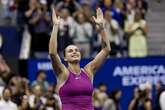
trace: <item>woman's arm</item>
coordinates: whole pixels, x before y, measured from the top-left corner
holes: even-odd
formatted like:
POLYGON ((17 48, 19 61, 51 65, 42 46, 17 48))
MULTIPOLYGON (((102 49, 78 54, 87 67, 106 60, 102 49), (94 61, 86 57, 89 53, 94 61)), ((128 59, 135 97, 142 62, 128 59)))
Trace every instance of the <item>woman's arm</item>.
POLYGON ((102 48, 101 50, 92 61, 87 64, 84 68, 89 74, 90 76, 94 76, 92 75, 96 72, 106 59, 109 54, 110 50, 111 50, 110 46, 110 42, 106 34, 107 34, 105 29, 104 26, 104 21, 103 14, 100 8, 98 8, 97 10, 96 19, 94 16, 93 18, 95 22, 97 27, 99 30, 99 34, 101 35, 102 39, 102 48))
POLYGON ((53 23, 53 29, 51 35, 51 37, 49 43, 49 52, 52 62, 53 68, 55 71, 57 75, 64 73, 66 73, 65 71, 67 70, 65 66, 63 65, 59 56, 57 52, 57 36, 58 30, 60 23, 60 18, 59 16, 57 17, 55 12, 53 8, 52 12, 53 11, 52 17, 53 23))
POLYGON ((32 24, 35 24, 40 20, 42 12, 39 10, 37 11, 37 15, 32 17, 29 21, 31 25, 32 24))
POLYGON ((152 110, 152 106, 150 101, 146 101, 148 102, 145 102, 145 106, 146 110, 152 110))
POLYGON ((134 98, 131 102, 128 107, 128 110, 134 110, 134 108, 136 108, 137 103, 137 99, 134 98))
POLYGON ((32 16, 33 11, 36 9, 36 5, 35 7, 34 4, 30 3, 32 2, 30 0, 29 6, 30 8, 25 12, 25 16, 29 18, 31 16, 32 16))

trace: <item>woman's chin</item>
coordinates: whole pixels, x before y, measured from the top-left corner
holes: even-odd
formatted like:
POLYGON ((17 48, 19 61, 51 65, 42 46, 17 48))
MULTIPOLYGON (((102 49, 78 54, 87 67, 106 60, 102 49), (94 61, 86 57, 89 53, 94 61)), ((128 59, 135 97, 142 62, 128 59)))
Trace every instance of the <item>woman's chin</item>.
POLYGON ((76 58, 78 59, 74 59, 69 62, 73 63, 79 63, 80 61, 80 59, 76 58))

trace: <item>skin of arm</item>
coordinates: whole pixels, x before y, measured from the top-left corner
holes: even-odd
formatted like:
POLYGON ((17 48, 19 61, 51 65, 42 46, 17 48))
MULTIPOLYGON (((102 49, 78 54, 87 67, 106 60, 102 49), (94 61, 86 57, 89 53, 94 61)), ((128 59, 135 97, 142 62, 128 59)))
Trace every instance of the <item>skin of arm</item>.
POLYGON ((49 12, 46 5, 41 6, 43 7, 43 16, 46 22, 49 23, 50 23, 51 19, 50 15, 49 17, 49 12))
POLYGON ((128 110, 134 110, 136 107, 138 103, 139 97, 139 90, 140 89, 136 88, 134 90, 134 97, 130 104, 129 103, 128 110))
POLYGON ((137 101, 138 100, 134 98, 129 105, 128 110, 133 110, 137 101))
POLYGON ((103 18, 103 14, 100 8, 98 8, 97 11, 97 18, 93 17, 94 21, 95 21, 96 25, 99 29, 99 34, 101 35, 102 39, 102 48, 101 50, 92 61, 87 64, 84 68, 86 70, 90 77, 92 77, 94 74, 96 72, 106 59, 109 54, 110 50, 111 50, 110 45, 109 39, 108 39, 106 34, 107 34, 105 29, 103 25, 104 20, 103 18))
POLYGON ((25 14, 26 17, 30 17, 35 9, 36 9, 36 6, 33 5, 35 4, 29 3, 29 8, 30 6, 29 10, 26 11, 25 14))
POLYGON ((51 37, 49 43, 49 52, 52 62, 52 64, 53 68, 57 75, 59 75, 65 73, 66 73, 67 69, 66 68, 62 63, 60 58, 57 52, 57 35, 60 22, 60 17, 57 18, 55 12, 53 8, 53 13, 52 17, 53 21, 54 26, 53 24, 53 29, 51 35, 51 37))
POLYGON ((37 11, 37 15, 33 17, 32 18, 31 20, 30 18, 30 23, 32 24, 36 24, 40 19, 43 13, 39 8, 37 11))
POLYGON ((29 10, 25 12, 25 16, 28 17, 30 17, 32 15, 33 11, 33 9, 29 9, 29 10))
POLYGON ((151 102, 149 101, 148 100, 145 104, 145 106, 146 110, 152 110, 151 102))

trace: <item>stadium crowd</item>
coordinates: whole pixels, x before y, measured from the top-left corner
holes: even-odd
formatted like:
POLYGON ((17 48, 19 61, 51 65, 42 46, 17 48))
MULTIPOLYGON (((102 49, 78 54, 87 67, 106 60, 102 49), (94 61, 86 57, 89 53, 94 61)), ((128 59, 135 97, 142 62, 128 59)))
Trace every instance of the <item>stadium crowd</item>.
MULTIPOLYGON (((103 10, 105 18, 105 28, 108 30, 107 33, 111 43, 112 49, 109 56, 116 57, 121 57, 125 56, 136 57, 143 57, 148 55, 147 50, 147 44, 146 40, 147 34, 147 24, 145 17, 147 13, 148 7, 147 1, 143 0, 0 0, 0 26, 14 26, 18 32, 18 36, 22 41, 22 37, 25 30, 29 32, 32 38, 31 44, 30 53, 31 57, 38 57, 37 53, 42 54, 40 53, 48 52, 48 44, 50 37, 50 32, 52 27, 51 14, 51 7, 55 8, 58 13, 56 13, 62 17, 62 22, 59 31, 58 41, 60 45, 58 49, 59 54, 63 57, 63 51, 65 47, 69 44, 73 43, 79 47, 83 58, 87 58, 94 57, 100 47, 101 42, 100 38, 96 31, 91 18, 96 8, 99 7, 103 10)), ((31 82, 26 78, 24 78, 17 74, 12 72, 12 71, 1 54, 0 57, 0 110, 60 110, 60 100, 56 92, 56 86, 53 84, 49 84, 46 80, 46 75, 44 71, 39 71, 35 81, 31 82)), ((134 95, 129 105, 128 110, 165 110, 164 103, 165 97, 165 93, 164 86, 159 81, 155 87, 156 91, 156 97, 154 100, 151 96, 152 86, 147 83, 140 85, 134 89, 134 95)), ((109 93, 107 93, 107 88, 105 84, 101 84, 94 90, 93 99, 93 104, 96 110, 122 110, 120 103, 120 99, 122 96, 122 91, 119 89, 113 90, 109 93)))
POLYGON ((31 57, 36 57, 39 55, 36 53, 41 53, 48 52, 48 44, 50 36, 50 32, 52 27, 51 16, 51 9, 52 7, 56 9, 58 15, 60 15, 62 19, 62 24, 60 27, 58 41, 60 45, 58 49, 61 56, 63 56, 62 53, 63 49, 69 44, 73 43, 79 47, 83 58, 89 58, 95 56, 100 47, 101 42, 100 38, 95 29, 93 20, 91 18, 94 13, 94 11, 97 7, 101 7, 104 13, 105 19, 105 27, 107 30, 107 34, 110 40, 112 48, 110 55, 112 57, 120 57, 124 56, 137 57, 143 57, 148 55, 146 38, 147 36, 147 23, 145 19, 146 13, 147 15, 148 5, 146 0, 0 0, 0 26, 15 26, 19 33, 18 37, 19 37, 21 43, 22 36, 26 26, 28 26, 28 30, 32 37, 32 41, 27 41, 30 45, 30 53, 31 57))

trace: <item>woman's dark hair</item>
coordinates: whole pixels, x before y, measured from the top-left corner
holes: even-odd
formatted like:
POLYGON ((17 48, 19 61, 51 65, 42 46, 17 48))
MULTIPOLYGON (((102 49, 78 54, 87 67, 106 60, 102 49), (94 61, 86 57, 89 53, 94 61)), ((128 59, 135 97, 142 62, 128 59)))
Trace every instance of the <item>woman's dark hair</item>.
POLYGON ((100 84, 99 82, 98 88, 102 86, 106 86, 106 84, 101 82, 100 84))
POLYGON ((110 94, 109 92, 109 96, 108 94, 109 98, 113 99, 113 100, 117 101, 116 97, 115 97, 117 93, 121 92, 121 90, 117 89, 115 90, 113 90, 110 94))
POLYGON ((37 71, 37 75, 36 73, 37 77, 41 74, 46 72, 44 70, 41 70, 37 71))
POLYGON ((66 46, 65 49, 63 51, 63 55, 65 58, 66 54, 65 55, 66 46))
POLYGON ((78 13, 75 15, 75 19, 78 23, 79 22, 78 19, 79 15, 83 15, 84 19, 84 21, 87 21, 87 19, 86 15, 82 12, 78 13))
POLYGON ((64 58, 66 55, 66 49, 69 45, 73 45, 72 40, 71 38, 70 41, 67 43, 68 44, 64 46, 63 53, 64 58))
POLYGON ((116 110, 119 110, 119 101, 120 100, 116 99, 116 94, 117 94, 122 91, 119 89, 115 89, 117 90, 113 90, 110 94, 109 92, 109 96, 108 94, 109 98, 113 100, 115 104, 116 108, 116 110))

